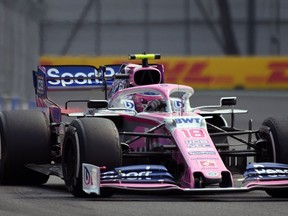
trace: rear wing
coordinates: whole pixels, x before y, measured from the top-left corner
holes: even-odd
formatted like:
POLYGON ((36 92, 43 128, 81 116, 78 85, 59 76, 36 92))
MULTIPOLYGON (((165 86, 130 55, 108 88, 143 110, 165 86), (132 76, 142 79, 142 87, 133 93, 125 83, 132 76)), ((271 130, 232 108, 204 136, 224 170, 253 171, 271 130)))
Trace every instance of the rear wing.
POLYGON ((119 71, 121 64, 117 65, 108 65, 104 67, 97 68, 93 66, 81 65, 60 65, 38 66, 37 71, 33 71, 33 78, 35 93, 38 97, 43 98, 47 98, 47 91, 76 90, 83 90, 100 89, 104 90, 110 87, 115 79, 114 77, 119 71))

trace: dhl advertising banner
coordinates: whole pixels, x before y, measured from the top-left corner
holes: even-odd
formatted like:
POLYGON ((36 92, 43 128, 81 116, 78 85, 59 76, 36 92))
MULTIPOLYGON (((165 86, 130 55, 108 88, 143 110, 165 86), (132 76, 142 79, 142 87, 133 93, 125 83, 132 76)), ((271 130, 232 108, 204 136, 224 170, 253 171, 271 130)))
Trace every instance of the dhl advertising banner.
MULTIPOLYGON (((154 60, 149 62, 152 63, 164 64, 165 83, 171 83, 188 85, 196 89, 233 89, 237 88, 250 89, 288 89, 288 57, 168 57, 162 56, 162 60, 154 60)), ((40 60, 40 65, 92 65, 98 67, 102 65, 115 64, 120 64, 124 62, 131 62, 127 56, 116 57, 112 56, 102 57, 59 57, 43 56, 40 60)))

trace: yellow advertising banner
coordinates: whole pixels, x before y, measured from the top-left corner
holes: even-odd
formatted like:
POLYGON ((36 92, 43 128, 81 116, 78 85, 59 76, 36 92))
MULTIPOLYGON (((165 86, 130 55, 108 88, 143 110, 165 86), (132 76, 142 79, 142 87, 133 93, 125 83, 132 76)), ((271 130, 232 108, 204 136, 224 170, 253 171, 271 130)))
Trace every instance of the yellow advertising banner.
MULTIPOLYGON (((164 57, 160 60, 151 61, 151 63, 164 64, 165 83, 171 83, 182 84, 191 86, 196 89, 233 89, 237 88, 250 89, 288 89, 288 57, 174 57, 168 56, 170 57, 164 57)), ((115 64, 119 64, 132 61, 126 56, 117 56, 95 57, 80 56, 76 57, 63 57, 43 56, 40 60, 40 65, 92 65, 98 67, 102 65, 115 64)))

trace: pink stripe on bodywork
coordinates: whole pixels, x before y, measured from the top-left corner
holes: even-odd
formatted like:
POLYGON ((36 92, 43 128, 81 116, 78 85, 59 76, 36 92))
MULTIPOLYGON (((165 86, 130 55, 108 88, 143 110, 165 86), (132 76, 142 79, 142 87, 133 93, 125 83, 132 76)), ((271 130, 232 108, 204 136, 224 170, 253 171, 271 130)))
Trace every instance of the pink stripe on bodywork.
POLYGON ((269 188, 274 188, 278 186, 281 187, 279 186, 284 186, 288 187, 288 180, 284 180, 266 181, 261 180, 263 181, 258 180, 260 181, 255 181, 247 183, 246 186, 248 188, 259 187, 263 186, 267 186, 269 188))
POLYGON ((247 192, 251 191, 256 190, 276 189, 288 189, 288 182, 286 181, 272 181, 270 182, 264 181, 262 182, 257 182, 251 183, 246 186, 240 187, 217 188, 183 188, 176 185, 170 184, 140 184, 124 183, 118 182, 120 183, 108 183, 100 184, 100 187, 104 187, 111 188, 128 190, 141 191, 145 191, 149 190, 154 191, 167 191, 172 190, 181 191, 186 193, 209 194, 215 194, 228 193, 226 192, 232 193, 247 192))

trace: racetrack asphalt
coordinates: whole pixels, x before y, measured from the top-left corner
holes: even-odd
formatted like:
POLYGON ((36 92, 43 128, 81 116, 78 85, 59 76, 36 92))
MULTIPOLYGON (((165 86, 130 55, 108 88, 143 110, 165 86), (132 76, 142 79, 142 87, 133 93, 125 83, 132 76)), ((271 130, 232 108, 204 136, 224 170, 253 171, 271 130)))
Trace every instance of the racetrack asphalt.
MULTIPOLYGON (((95 199, 83 199, 75 198, 67 192, 63 181, 55 177, 51 177, 48 183, 40 187, 14 186, 0 186, 0 216, 22 216, 26 215, 49 216, 97 215, 106 215, 129 216, 131 215, 168 216, 176 215, 187 216, 195 215, 200 216, 209 215, 218 216, 229 215, 238 216, 249 215, 274 216, 287 214, 287 203, 288 199, 270 198, 265 192, 259 191, 249 192, 251 193, 212 195, 191 195, 183 196, 167 195, 163 196, 157 195, 117 194, 110 198, 95 199)), ((240 109, 249 109, 248 114, 242 114, 236 117, 236 127, 247 128, 249 119, 252 118, 254 123, 254 129, 258 128, 265 118, 272 116, 277 117, 288 117, 288 91, 242 91, 197 91, 192 98, 192 106, 219 104, 220 96, 237 96, 238 101, 236 107, 240 109)), ((99 95, 93 95, 93 99, 99 97, 99 95)), ((59 96, 56 100, 63 101, 59 96)))

